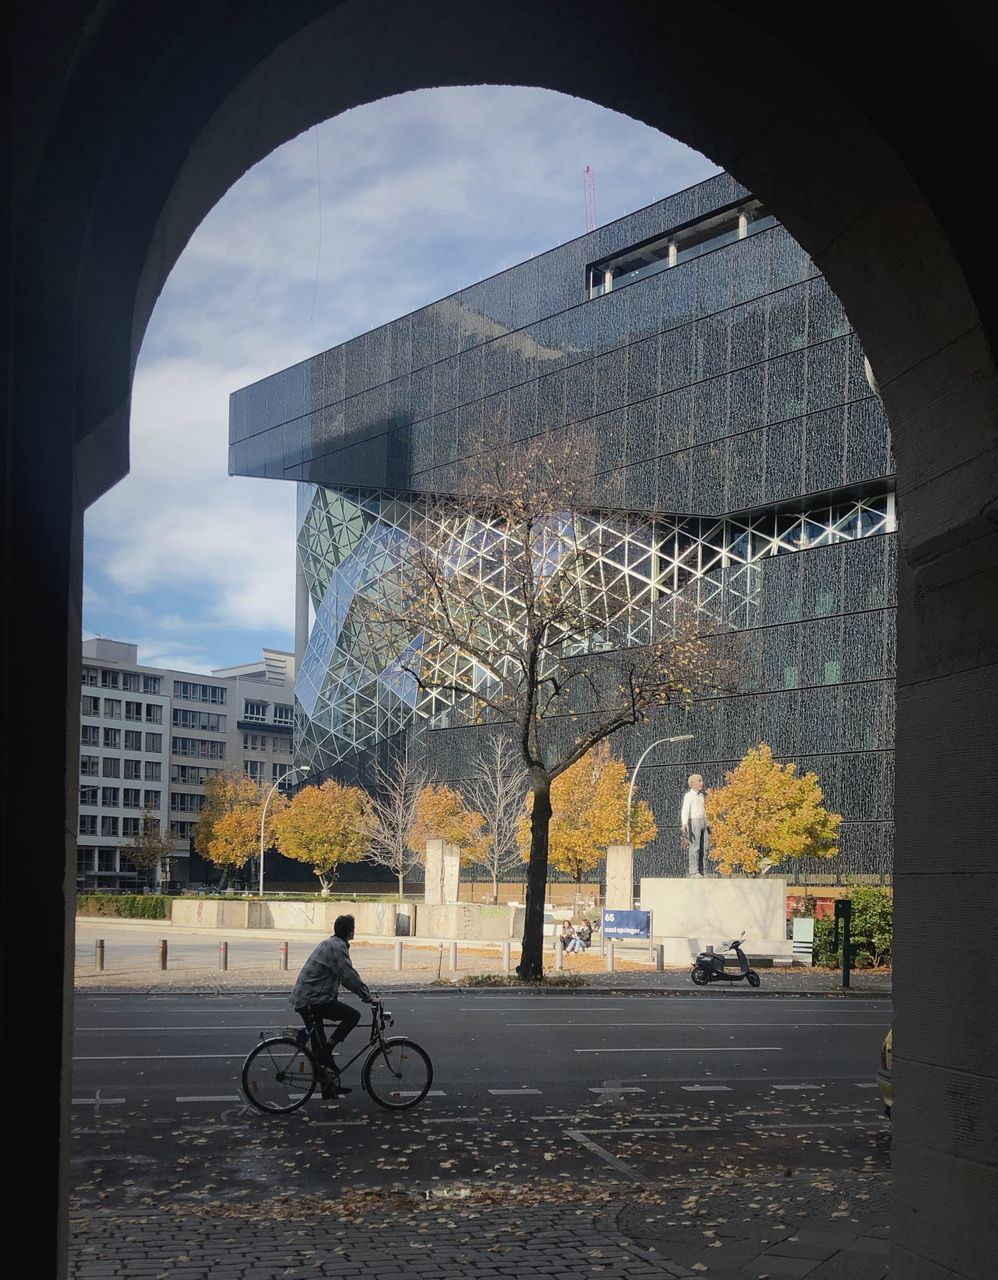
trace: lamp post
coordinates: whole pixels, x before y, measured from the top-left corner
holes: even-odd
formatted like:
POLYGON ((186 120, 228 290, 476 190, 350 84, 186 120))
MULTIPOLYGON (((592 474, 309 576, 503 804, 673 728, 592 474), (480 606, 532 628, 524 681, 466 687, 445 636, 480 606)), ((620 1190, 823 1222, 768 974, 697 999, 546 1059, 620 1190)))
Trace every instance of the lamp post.
POLYGON ((261 816, 260 831, 259 874, 259 894, 262 898, 264 891, 265 819, 270 800, 277 789, 285 782, 289 780, 297 773, 305 771, 302 765, 291 769, 275 782, 265 799, 261 816))
POLYGON ((648 746, 639 758, 632 774, 628 795, 627 808, 627 832, 626 843, 631 846, 632 838, 632 803, 636 778, 641 765, 647 755, 654 747, 668 743, 674 743, 692 740, 695 735, 685 734, 657 740, 648 746))

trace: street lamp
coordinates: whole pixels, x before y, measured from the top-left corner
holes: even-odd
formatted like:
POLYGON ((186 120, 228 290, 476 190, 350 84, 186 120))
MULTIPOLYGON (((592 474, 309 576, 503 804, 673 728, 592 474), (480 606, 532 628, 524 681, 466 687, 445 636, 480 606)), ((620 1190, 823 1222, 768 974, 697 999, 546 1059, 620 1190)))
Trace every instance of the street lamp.
POLYGON ((288 770, 285 774, 274 783, 265 800, 261 816, 260 833, 259 874, 259 894, 262 898, 264 891, 264 863, 265 819, 270 800, 276 790, 285 782, 291 779, 296 773, 305 771, 304 766, 298 766, 288 770))
POLYGON ((627 831, 626 844, 631 845, 632 829, 632 805, 635 783, 639 768, 647 755, 654 747, 668 743, 674 743, 692 740, 695 735, 685 734, 657 740, 648 746, 639 758, 633 772, 629 789, 627 805, 627 831))

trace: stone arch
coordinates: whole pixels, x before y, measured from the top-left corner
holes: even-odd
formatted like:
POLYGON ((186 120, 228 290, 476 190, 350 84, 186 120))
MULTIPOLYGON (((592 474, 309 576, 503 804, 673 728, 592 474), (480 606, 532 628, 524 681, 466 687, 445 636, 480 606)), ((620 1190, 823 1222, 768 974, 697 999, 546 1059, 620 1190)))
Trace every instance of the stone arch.
MULTIPOLYGON (((30 7, 17 33, 20 71, 14 101, 12 343, 5 598, 33 601, 34 662, 57 674, 41 695, 24 680, 16 612, 5 623, 5 712, 9 726, 28 724, 28 748, 41 759, 54 724, 74 723, 79 630, 82 509, 126 471, 130 380, 148 317, 170 269, 207 210, 255 161, 315 122, 387 94, 442 84, 515 83, 558 89, 632 115, 704 151, 764 199, 812 256, 845 305, 870 357, 892 422, 902 516, 897 780, 898 1088, 914 1102, 898 1112, 895 1266, 921 1276, 986 1274, 995 1197, 994 1151, 983 1137, 996 1097, 981 1068, 998 1032, 978 1022, 988 994, 970 961, 971 939, 987 937, 997 893, 990 803, 998 770, 992 720, 998 702, 996 456, 998 394, 986 266, 995 257, 955 185, 972 152, 957 131, 987 104, 989 42, 984 5, 956 3, 946 29, 916 38, 850 0, 825 14, 822 35, 796 27, 796 6, 775 4, 762 13, 712 0, 693 6, 598 0, 487 3, 482 0, 309 0, 281 7, 264 0, 142 7, 44 1, 30 7), (960 58, 962 110, 935 96, 932 116, 903 77, 906 50, 918 60, 960 58), (935 943, 949 964, 919 971, 918 949, 935 943)), ((75 760, 71 749, 65 803, 47 806, 31 841, 74 849, 75 760)), ((42 962, 48 986, 63 988, 67 964, 61 951, 42 962)), ((63 867, 45 863, 38 874, 54 894, 61 890, 63 867)), ((51 1149, 64 1134, 65 1116, 37 1135, 51 1149)), ((9 938, 24 927, 4 894, 9 938)), ((4 813, 9 848, 17 817, 4 813)))

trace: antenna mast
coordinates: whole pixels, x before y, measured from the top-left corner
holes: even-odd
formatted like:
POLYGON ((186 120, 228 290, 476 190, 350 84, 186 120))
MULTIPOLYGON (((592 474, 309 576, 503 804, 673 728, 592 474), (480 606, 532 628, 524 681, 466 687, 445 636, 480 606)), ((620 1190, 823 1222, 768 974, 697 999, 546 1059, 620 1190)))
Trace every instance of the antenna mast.
POLYGON ((587 231, 592 231, 596 229, 596 208, 595 171, 587 164, 584 170, 584 181, 587 231))

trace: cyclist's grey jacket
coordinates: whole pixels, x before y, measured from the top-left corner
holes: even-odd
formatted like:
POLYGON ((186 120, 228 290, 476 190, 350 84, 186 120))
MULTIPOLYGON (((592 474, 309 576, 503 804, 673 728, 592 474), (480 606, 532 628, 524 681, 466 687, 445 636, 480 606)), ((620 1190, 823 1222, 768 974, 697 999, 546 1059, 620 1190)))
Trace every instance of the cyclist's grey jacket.
POLYGON ((349 943, 333 934, 317 945, 301 970, 292 995, 292 1006, 297 1010, 308 1006, 326 1003, 337 999, 341 984, 369 1004, 372 1000, 371 993, 353 966, 349 953, 349 943))

